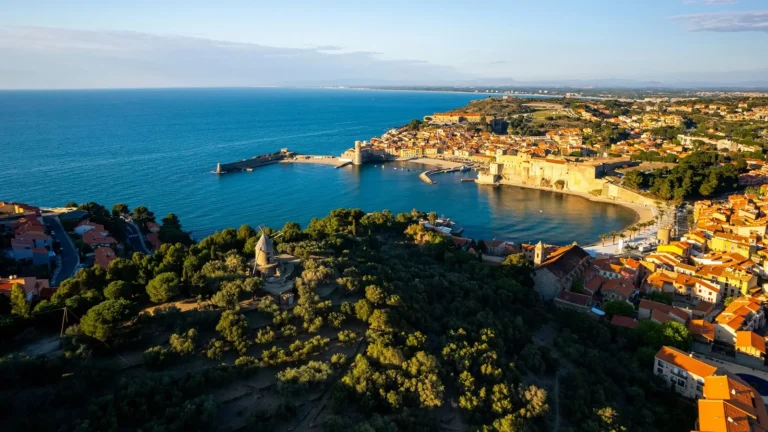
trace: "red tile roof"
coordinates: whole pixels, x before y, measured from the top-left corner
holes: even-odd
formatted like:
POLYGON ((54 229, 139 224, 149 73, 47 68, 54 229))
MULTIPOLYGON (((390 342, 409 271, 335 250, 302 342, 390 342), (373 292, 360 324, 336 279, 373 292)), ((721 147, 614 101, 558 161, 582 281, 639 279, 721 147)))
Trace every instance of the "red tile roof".
POLYGON ((635 329, 639 322, 633 318, 618 315, 614 315, 610 323, 617 326, 635 329))

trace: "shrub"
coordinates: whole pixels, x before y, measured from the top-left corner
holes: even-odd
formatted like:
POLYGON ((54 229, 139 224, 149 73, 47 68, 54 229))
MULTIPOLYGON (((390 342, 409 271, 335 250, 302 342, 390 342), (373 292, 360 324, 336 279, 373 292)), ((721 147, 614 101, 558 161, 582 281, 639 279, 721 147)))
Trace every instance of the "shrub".
POLYGON ((348 330, 343 330, 338 333, 338 338, 340 342, 344 345, 351 345, 355 343, 357 338, 357 334, 355 332, 348 330))
POLYGON ((305 321, 303 325, 304 329, 309 333, 315 333, 319 331, 323 324, 323 320, 322 317, 317 317, 310 321, 305 321))
POLYGON ((331 312, 328 317, 328 321, 331 326, 337 329, 341 328, 346 318, 346 317, 343 313, 337 312, 331 312))
POLYGON ((297 330, 295 326, 291 325, 284 325, 286 326, 282 327, 281 332, 284 337, 292 337, 296 335, 297 334, 297 330))
POLYGON ((275 333, 270 327, 266 327, 266 328, 258 330, 255 340, 255 343, 260 344, 264 344, 271 343, 275 338, 275 333))
POLYGON ((213 339, 209 341, 206 353, 206 356, 210 359, 217 360, 221 359, 224 352, 225 346, 224 341, 213 339))
POLYGON ((287 368, 277 374, 278 384, 278 391, 284 394, 295 394, 301 391, 307 390, 312 385, 327 380, 331 374, 331 368, 328 363, 314 361, 310 361, 307 365, 302 366, 298 368, 287 368))
POLYGON ((195 348, 195 343, 197 336, 197 330, 193 328, 182 334, 172 334, 170 338, 170 345, 172 351, 181 356, 185 356, 193 353, 195 348))
POLYGON ((239 367, 256 367, 260 364, 257 358, 250 356, 241 356, 235 361, 235 365, 239 367))
POLYGON ((341 353, 336 353, 332 355, 331 360, 331 365, 335 368, 340 368, 344 366, 347 362, 348 358, 345 354, 341 353))
POLYGON ((152 368, 161 368, 168 365, 171 361, 172 357, 172 352, 166 348, 160 346, 156 346, 145 350, 142 356, 144 363, 147 367, 152 368))
POLYGON ((341 305, 341 312, 348 316, 355 316, 355 306, 353 303, 349 302, 343 302, 341 305))

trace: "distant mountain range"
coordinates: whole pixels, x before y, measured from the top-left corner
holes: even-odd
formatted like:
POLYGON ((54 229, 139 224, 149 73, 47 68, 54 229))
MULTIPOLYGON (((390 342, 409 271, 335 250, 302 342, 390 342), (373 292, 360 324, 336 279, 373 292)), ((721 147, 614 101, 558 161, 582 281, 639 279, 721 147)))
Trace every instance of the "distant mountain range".
POLYGON ((360 87, 446 87, 469 88, 475 87, 494 88, 533 88, 537 87, 575 89, 639 89, 720 90, 768 90, 768 79, 747 80, 739 81, 713 80, 674 80, 664 81, 623 79, 619 78, 611 79, 586 79, 540 80, 522 81, 504 78, 443 80, 439 79, 429 82, 419 79, 410 82, 391 80, 337 79, 320 82, 309 80, 299 82, 283 83, 289 86, 337 86, 360 87))

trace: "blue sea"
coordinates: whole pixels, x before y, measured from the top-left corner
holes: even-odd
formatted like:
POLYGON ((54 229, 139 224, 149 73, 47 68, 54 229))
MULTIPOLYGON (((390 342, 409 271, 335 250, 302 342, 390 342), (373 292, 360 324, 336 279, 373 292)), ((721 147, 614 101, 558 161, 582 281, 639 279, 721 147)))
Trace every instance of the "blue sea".
POLYGON ((401 212, 416 208, 451 217, 466 228, 465 235, 475 238, 562 243, 595 241, 601 233, 618 230, 632 223, 637 215, 627 208, 549 192, 508 187, 490 188, 459 181, 471 172, 436 175, 437 185, 428 185, 418 180, 419 165, 404 163, 334 169, 330 165, 276 164, 250 172, 218 176, 211 174, 217 163, 235 161, 284 148, 307 154, 339 154, 358 140, 365 140, 418 117, 458 107, 486 95, 477 94, 351 90, 246 88, 234 89, 84 90, 80 91, 0 91, 0 200, 11 200, 52 207, 74 202, 96 201, 108 207, 123 201, 131 206, 146 205, 160 217, 172 211, 180 217, 184 227, 199 238, 219 229, 247 224, 280 227, 288 220, 305 225, 314 217, 322 217, 335 208, 344 207, 401 212))

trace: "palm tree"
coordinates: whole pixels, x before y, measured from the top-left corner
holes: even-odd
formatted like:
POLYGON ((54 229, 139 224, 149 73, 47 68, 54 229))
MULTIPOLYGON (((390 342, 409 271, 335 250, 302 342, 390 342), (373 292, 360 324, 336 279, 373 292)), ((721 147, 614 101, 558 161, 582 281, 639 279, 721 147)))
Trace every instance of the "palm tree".
POLYGON ((617 236, 617 232, 615 231, 611 231, 609 235, 612 237, 612 244, 615 244, 616 236, 617 236))
POLYGON ((631 239, 633 234, 636 235, 636 234, 640 229, 638 226, 634 225, 632 227, 631 225, 628 229, 630 232, 630 241, 631 239))
POLYGON ((605 242, 605 240, 608 236, 608 234, 604 233, 599 235, 602 242, 602 246, 604 246, 605 242))

